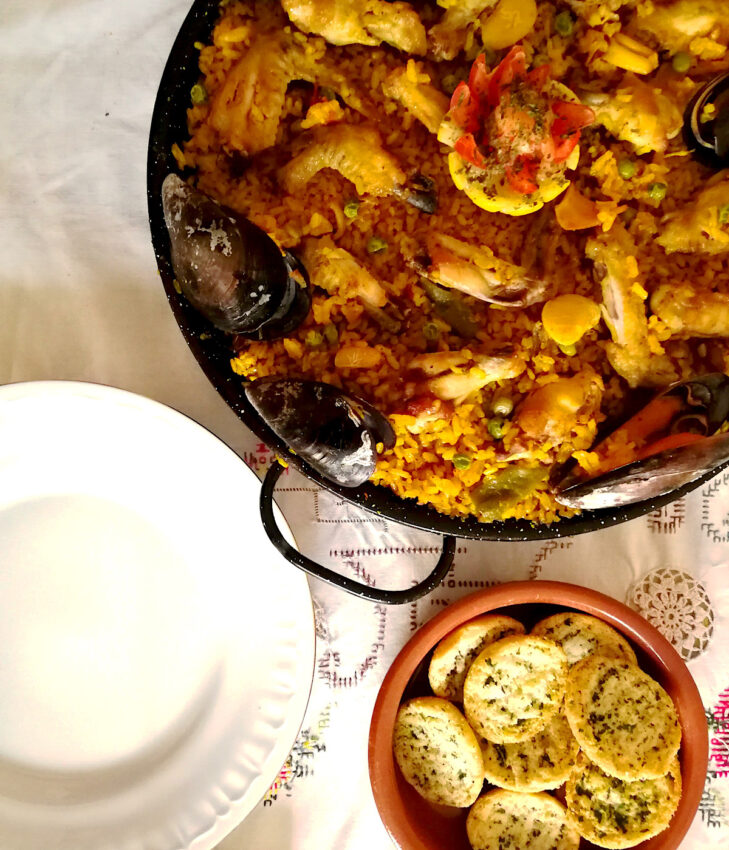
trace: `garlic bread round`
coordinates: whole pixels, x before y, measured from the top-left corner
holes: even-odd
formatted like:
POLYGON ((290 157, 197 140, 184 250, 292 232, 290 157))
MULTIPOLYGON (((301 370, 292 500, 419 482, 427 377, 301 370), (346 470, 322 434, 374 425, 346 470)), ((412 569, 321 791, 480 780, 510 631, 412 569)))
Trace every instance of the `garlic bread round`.
POLYGON ((428 676, 431 688, 436 695, 452 701, 463 702, 463 684, 470 665, 485 646, 511 634, 524 634, 525 628, 521 623, 511 617, 500 615, 485 615, 467 622, 444 637, 437 645, 432 655, 429 667, 428 676))
POLYGON ((393 735, 393 747, 395 759, 405 779, 426 799, 432 802, 457 807, 469 807, 477 798, 482 788, 484 776, 482 755, 477 738, 461 712, 451 703, 439 697, 419 697, 402 704, 397 715, 393 735))
POLYGON ((552 642, 540 637, 514 634, 487 646, 477 657, 468 671, 464 685, 464 710, 470 724, 480 736, 495 743, 507 743, 523 741, 537 734, 559 710, 564 696, 568 666, 564 651, 552 642))
POLYGON ((545 728, 532 737, 522 742, 503 744, 481 739, 481 745, 486 780, 492 784, 509 790, 523 792, 537 792, 556 788, 562 785, 571 774, 579 751, 579 747, 563 714, 560 712, 553 716, 545 728))
POLYGON ((565 714, 574 735, 585 754, 609 775, 626 780, 657 778, 666 774, 680 746, 681 728, 675 707, 669 695, 657 682, 635 665, 626 662, 594 655, 588 657, 570 669, 565 700, 565 714))
POLYGON ((530 633, 544 637, 557 643, 566 653, 569 665, 573 665, 589 655, 598 654, 606 657, 615 658, 636 664, 637 660, 634 651, 626 639, 607 623, 593 616, 574 612, 562 612, 543 619, 534 626, 530 633))
POLYGON ((681 775, 678 760, 674 757, 666 775, 657 778, 628 781, 609 776, 581 753, 566 786, 566 799, 571 821, 582 836, 592 843, 604 848, 625 848, 634 846, 656 835, 667 828, 678 805, 681 794, 681 775))
POLYGON ((470 810, 466 823, 467 836, 473 850, 573 850, 577 850, 580 842, 580 835, 568 818, 567 811, 557 799, 545 793, 531 794, 498 789, 480 797, 470 810))

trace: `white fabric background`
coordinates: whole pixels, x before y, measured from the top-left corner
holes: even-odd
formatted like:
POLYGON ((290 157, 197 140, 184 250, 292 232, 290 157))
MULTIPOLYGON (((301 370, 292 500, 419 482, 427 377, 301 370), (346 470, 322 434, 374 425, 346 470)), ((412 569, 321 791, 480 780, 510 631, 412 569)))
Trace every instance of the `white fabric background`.
MULTIPOLYGON (((172 42, 188 9, 188 0, 0 0, 0 238, 0 383, 51 378, 97 381, 137 392, 173 406, 212 430, 256 468, 268 460, 204 377, 177 328, 158 277, 147 224, 145 178, 147 137, 157 85, 172 42)), ((726 652, 729 647, 729 541, 715 539, 705 526, 707 512, 719 527, 727 515, 729 476, 713 492, 697 492, 676 510, 591 536, 553 544, 462 544, 451 580, 429 598, 404 609, 382 609, 311 582, 319 613, 318 662, 312 697, 291 774, 222 845, 227 850, 371 850, 390 846, 369 791, 366 763, 367 731, 376 692, 388 666, 413 629, 449 602, 486 583, 525 578, 555 578, 589 585, 623 600, 631 583, 656 567, 675 566, 700 578, 711 598, 716 619, 710 650, 690 665, 708 708, 729 685, 726 652)), ((413 548, 438 546, 438 539, 373 520, 292 475, 280 484, 282 506, 303 549, 352 574, 363 569, 402 586, 429 567, 435 554, 412 552, 413 548)), ((729 847, 729 780, 722 780, 713 807, 718 827, 699 814, 684 846, 691 849, 729 847)))

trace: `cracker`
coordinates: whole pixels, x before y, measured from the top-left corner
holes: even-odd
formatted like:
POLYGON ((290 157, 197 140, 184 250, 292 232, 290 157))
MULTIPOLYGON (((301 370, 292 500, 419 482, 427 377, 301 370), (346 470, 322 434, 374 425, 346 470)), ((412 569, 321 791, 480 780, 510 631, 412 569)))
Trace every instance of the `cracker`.
POLYGON ((477 738, 460 711, 452 703, 437 697, 419 697, 402 704, 397 715, 393 736, 393 746, 395 759, 404 777, 423 797, 431 802, 460 807, 470 806, 477 798, 482 788, 484 775, 481 751, 477 738))
POLYGON ((466 823, 467 835, 473 850, 574 850, 578 850, 580 835, 568 818, 567 812, 560 802, 546 793, 530 794, 499 789, 490 792, 479 798, 470 811, 466 823))
POLYGON ((625 848, 634 846, 658 834, 667 828, 678 806, 681 794, 681 776, 679 762, 674 756, 667 774, 658 778, 628 781, 617 779, 608 775, 581 753, 566 786, 566 796, 570 819, 580 834, 592 843, 605 848, 625 848))
POLYGON ((506 743, 524 741, 542 730, 559 709, 563 699, 568 668, 565 654, 557 645, 543 638, 527 635, 515 635, 503 639, 487 646, 470 666, 464 685, 464 710, 470 724, 480 736, 495 743, 506 743))
POLYGON ((486 780, 492 784, 509 790, 523 792, 535 792, 558 788, 568 779, 575 764, 579 747, 562 712, 553 717, 543 730, 524 742, 499 744, 482 739, 481 744, 486 780))
POLYGON ((511 617, 500 615, 486 615, 474 619, 464 624, 447 635, 438 643, 432 655, 428 673, 431 688, 436 695, 457 702, 463 702, 463 685, 468 669, 473 661, 485 646, 511 634, 524 634, 525 628, 521 623, 511 617))
POLYGON ((681 730, 677 713, 670 696, 656 681, 633 664, 599 656, 589 656, 570 670, 565 701, 565 713, 573 733, 581 748, 590 759, 611 776, 626 780, 657 778, 666 774, 680 746, 681 730))
POLYGON ((637 661, 634 651, 626 639, 618 632, 602 620, 585 614, 570 612, 562 612, 543 619, 534 626, 531 633, 551 640, 561 646, 567 656, 570 666, 591 654, 596 654, 630 662, 636 665, 637 661))

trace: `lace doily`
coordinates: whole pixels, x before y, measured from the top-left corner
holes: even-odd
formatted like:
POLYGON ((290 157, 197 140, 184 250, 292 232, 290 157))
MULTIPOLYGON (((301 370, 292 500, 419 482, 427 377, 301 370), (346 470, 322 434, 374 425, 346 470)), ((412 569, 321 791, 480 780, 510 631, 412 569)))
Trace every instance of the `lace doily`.
POLYGON ((659 568, 650 572, 629 589, 626 601, 662 633, 686 661, 692 660, 705 651, 713 634, 714 615, 709 598, 702 584, 688 573, 673 568, 659 568))

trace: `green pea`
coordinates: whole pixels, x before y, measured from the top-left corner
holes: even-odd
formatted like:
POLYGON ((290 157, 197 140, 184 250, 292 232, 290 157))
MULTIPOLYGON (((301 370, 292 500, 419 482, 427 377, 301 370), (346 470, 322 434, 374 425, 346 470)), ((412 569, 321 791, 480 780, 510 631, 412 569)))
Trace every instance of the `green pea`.
POLYGON ((324 325, 323 334, 328 343, 332 344, 332 345, 337 343, 339 338, 337 329, 335 325, 331 323, 324 325))
POLYGON ((636 165, 634 161, 628 158, 622 158, 618 164, 618 174, 625 180, 629 180, 636 174, 636 165))
POLYGON ((323 343, 324 339, 323 335, 319 332, 315 330, 309 330, 306 335, 304 341, 307 347, 312 348, 316 348, 320 347, 323 343))
POLYGON ((501 418, 495 417, 490 419, 487 424, 487 431, 492 438, 499 441, 503 436, 505 431, 504 426, 504 420, 501 418))
POLYGON ((440 329, 435 323, 429 322, 424 325, 422 330, 424 338, 430 342, 434 342, 439 338, 440 334, 440 329))
POLYGON ((349 219, 353 219, 357 217, 360 204, 360 200, 353 198, 346 202, 343 208, 344 215, 349 219))
POLYGON ((452 462, 455 467, 460 470, 464 470, 469 468, 471 464, 471 459, 469 455, 458 453, 453 456, 452 462))
POLYGON ((506 417, 510 415, 514 407, 513 401, 507 397, 500 397, 495 399, 492 405, 493 412, 499 416, 506 417))
POLYGON ((367 252, 371 254, 384 252, 387 249, 388 245, 387 241, 381 237, 377 236, 373 236, 367 241, 366 248, 367 252))
POLYGON ((667 184, 659 182, 653 182, 648 187, 648 193, 651 200, 660 203, 666 197, 667 189, 667 184))
POLYGON ((724 225, 729 223, 729 204, 725 204, 718 208, 718 220, 720 225, 724 225))
POLYGON ((574 20, 569 11, 563 10, 556 15, 554 19, 554 26, 557 33, 564 37, 570 36, 573 32, 574 26, 574 20))
POLYGON ((677 73, 684 74, 688 72, 692 65, 693 59, 689 53, 683 52, 677 52, 672 59, 672 67, 677 73))
POLYGON ((198 83, 193 85, 190 92, 192 105, 199 105, 206 102, 208 96, 205 88, 202 84, 198 83))

